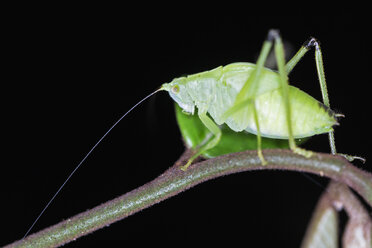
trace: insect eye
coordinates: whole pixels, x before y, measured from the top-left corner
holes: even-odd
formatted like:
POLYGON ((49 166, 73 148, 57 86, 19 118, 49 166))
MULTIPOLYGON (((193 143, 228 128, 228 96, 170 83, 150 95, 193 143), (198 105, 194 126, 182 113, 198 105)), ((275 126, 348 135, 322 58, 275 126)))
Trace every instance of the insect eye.
POLYGON ((171 88, 172 92, 176 94, 176 93, 180 92, 178 91, 180 90, 178 85, 176 85, 171 88))

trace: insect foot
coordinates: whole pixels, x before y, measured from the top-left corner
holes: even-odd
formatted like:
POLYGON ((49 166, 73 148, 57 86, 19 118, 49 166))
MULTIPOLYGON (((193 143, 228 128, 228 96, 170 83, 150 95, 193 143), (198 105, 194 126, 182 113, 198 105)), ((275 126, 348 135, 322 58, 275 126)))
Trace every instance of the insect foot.
POLYGON ((179 168, 183 171, 186 171, 188 167, 192 164, 193 160, 191 159, 189 159, 187 163, 179 168))
POLYGON ((307 158, 310 158, 313 154, 313 152, 311 151, 306 150, 298 147, 296 146, 293 148, 290 149, 295 153, 303 156, 307 158))
POLYGON ((268 163, 265 159, 263 155, 261 150, 258 150, 258 156, 261 162, 262 166, 264 166, 268 164, 268 163))
POLYGON ((342 156, 348 160, 350 162, 351 162, 357 159, 358 160, 362 161, 363 165, 366 161, 366 159, 362 157, 356 156, 345 154, 340 153, 336 153, 336 155, 338 155, 342 156))

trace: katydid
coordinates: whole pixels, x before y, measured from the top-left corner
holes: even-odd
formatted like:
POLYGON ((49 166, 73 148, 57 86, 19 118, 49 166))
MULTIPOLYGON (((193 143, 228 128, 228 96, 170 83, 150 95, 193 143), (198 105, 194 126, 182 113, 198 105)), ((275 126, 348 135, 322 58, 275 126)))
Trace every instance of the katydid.
MULTIPOLYGON (((220 141, 222 133, 219 126, 225 123, 234 132, 244 131, 257 135, 257 154, 263 165, 267 164, 262 152, 262 137, 288 140, 289 149, 308 158, 313 152, 296 147, 295 139, 309 137, 317 134, 328 133, 332 152, 336 154, 333 131, 333 126, 338 124, 337 117, 341 115, 335 113, 330 109, 321 52, 319 43, 313 38, 306 42, 291 60, 286 65, 284 59, 284 49, 281 39, 277 30, 270 30, 262 48, 256 64, 250 63, 235 63, 218 67, 212 70, 174 79, 169 83, 163 84, 161 88, 151 93, 136 104, 127 112, 104 134, 79 163, 60 187, 41 212, 24 236, 25 238, 41 216, 71 177, 97 146, 118 123, 130 112, 144 101, 159 91, 167 91, 184 112, 194 114, 196 108, 198 117, 206 128, 213 134, 211 138, 199 145, 194 154, 181 169, 186 170, 196 158, 215 147, 220 141), (324 104, 320 103, 309 95, 294 86, 289 86, 287 76, 311 47, 315 47, 316 63, 324 104), (278 72, 263 67, 272 46, 274 46, 278 72)), ((347 156, 347 158, 352 159, 360 157, 347 156)))
MULTIPOLYGON (((284 49, 278 31, 270 30, 267 39, 264 43, 256 64, 248 63, 234 63, 223 67, 221 66, 212 70, 175 79, 171 82, 162 86, 161 90, 166 90, 184 111, 193 114, 197 108, 199 118, 214 136, 199 147, 197 151, 181 169, 186 170, 195 158, 214 147, 219 143, 221 136, 221 131, 218 125, 225 124, 235 132, 246 131, 257 135, 257 149, 258 155, 263 165, 267 164, 262 152, 262 137, 281 139, 288 139, 290 150, 309 158, 313 152, 296 147, 295 138, 302 138, 324 133, 329 133, 329 137, 332 153, 336 154, 333 130, 333 126, 338 124, 337 117, 342 115, 337 114, 330 109, 322 58, 319 43, 313 38, 307 41, 290 61, 286 65, 284 59, 284 49), (319 102, 309 95, 297 88, 288 84, 287 74, 291 72, 294 67, 311 47, 315 47, 316 65, 324 103, 319 102), (278 67, 278 73, 263 67, 273 43, 278 67)), ((349 155, 349 159, 357 158, 349 155)))

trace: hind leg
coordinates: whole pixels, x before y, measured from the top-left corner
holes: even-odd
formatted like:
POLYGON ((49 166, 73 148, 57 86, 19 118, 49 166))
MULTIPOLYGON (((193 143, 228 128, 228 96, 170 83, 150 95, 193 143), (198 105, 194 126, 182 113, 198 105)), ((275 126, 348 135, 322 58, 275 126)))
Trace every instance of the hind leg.
POLYGON ((233 106, 229 109, 222 115, 222 119, 226 120, 229 116, 234 116, 234 120, 238 122, 243 126, 247 126, 249 120, 248 116, 253 115, 253 116, 257 131, 257 147, 258 157, 260 158, 262 165, 266 165, 267 163, 262 153, 261 141, 261 137, 259 125, 259 121, 257 112, 255 104, 255 99, 260 77, 265 63, 270 50, 272 46, 272 40, 270 37, 270 31, 268 37, 265 41, 261 49, 261 51, 257 61, 255 69, 249 77, 238 94, 236 98, 233 106))
MULTIPOLYGON (((306 53, 308 51, 314 46, 315 52, 315 57, 318 79, 320 84, 323 101, 324 105, 330 108, 330 104, 329 99, 326 82, 323 61, 322 54, 319 42, 315 38, 311 38, 307 40, 296 54, 285 66, 285 71, 287 74, 290 73, 295 66, 301 59, 306 53)), ((337 153, 336 149, 334 133, 333 131, 328 133, 329 138, 329 142, 332 154, 337 154, 343 156, 350 161, 357 159, 361 160, 365 163, 365 159, 361 157, 349 155, 345 154, 337 153)))
POLYGON ((181 167, 181 170, 186 171, 187 169, 195 159, 206 151, 214 147, 219 143, 222 133, 219 127, 207 116, 206 112, 202 112, 198 114, 198 115, 201 121, 214 136, 214 137, 209 140, 198 148, 197 153, 192 156, 185 165, 181 167))
POLYGON ((288 129, 288 137, 290 149, 294 152, 298 154, 302 155, 309 158, 312 154, 312 152, 298 147, 295 142, 292 129, 292 120, 290 100, 289 93, 289 89, 286 69, 285 67, 284 50, 282 42, 278 31, 274 30, 270 30, 271 36, 275 43, 274 47, 280 78, 282 92, 285 109, 286 117, 286 121, 288 129))

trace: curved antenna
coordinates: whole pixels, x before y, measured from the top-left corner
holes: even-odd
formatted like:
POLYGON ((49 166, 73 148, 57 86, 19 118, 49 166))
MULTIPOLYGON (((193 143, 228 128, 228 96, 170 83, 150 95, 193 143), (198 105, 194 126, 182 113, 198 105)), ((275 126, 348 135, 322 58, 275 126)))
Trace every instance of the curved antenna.
POLYGON ((134 109, 144 101, 149 98, 156 93, 164 89, 161 88, 151 93, 145 97, 128 110, 128 111, 117 120, 96 143, 89 151, 74 169, 60 187, 46 205, 43 209, 30 227, 25 234, 22 239, 23 240, 29 233, 38 221, 45 211, 53 201, 73 175, 80 167, 83 163, 89 156, 100 143, 121 120, 134 109))

